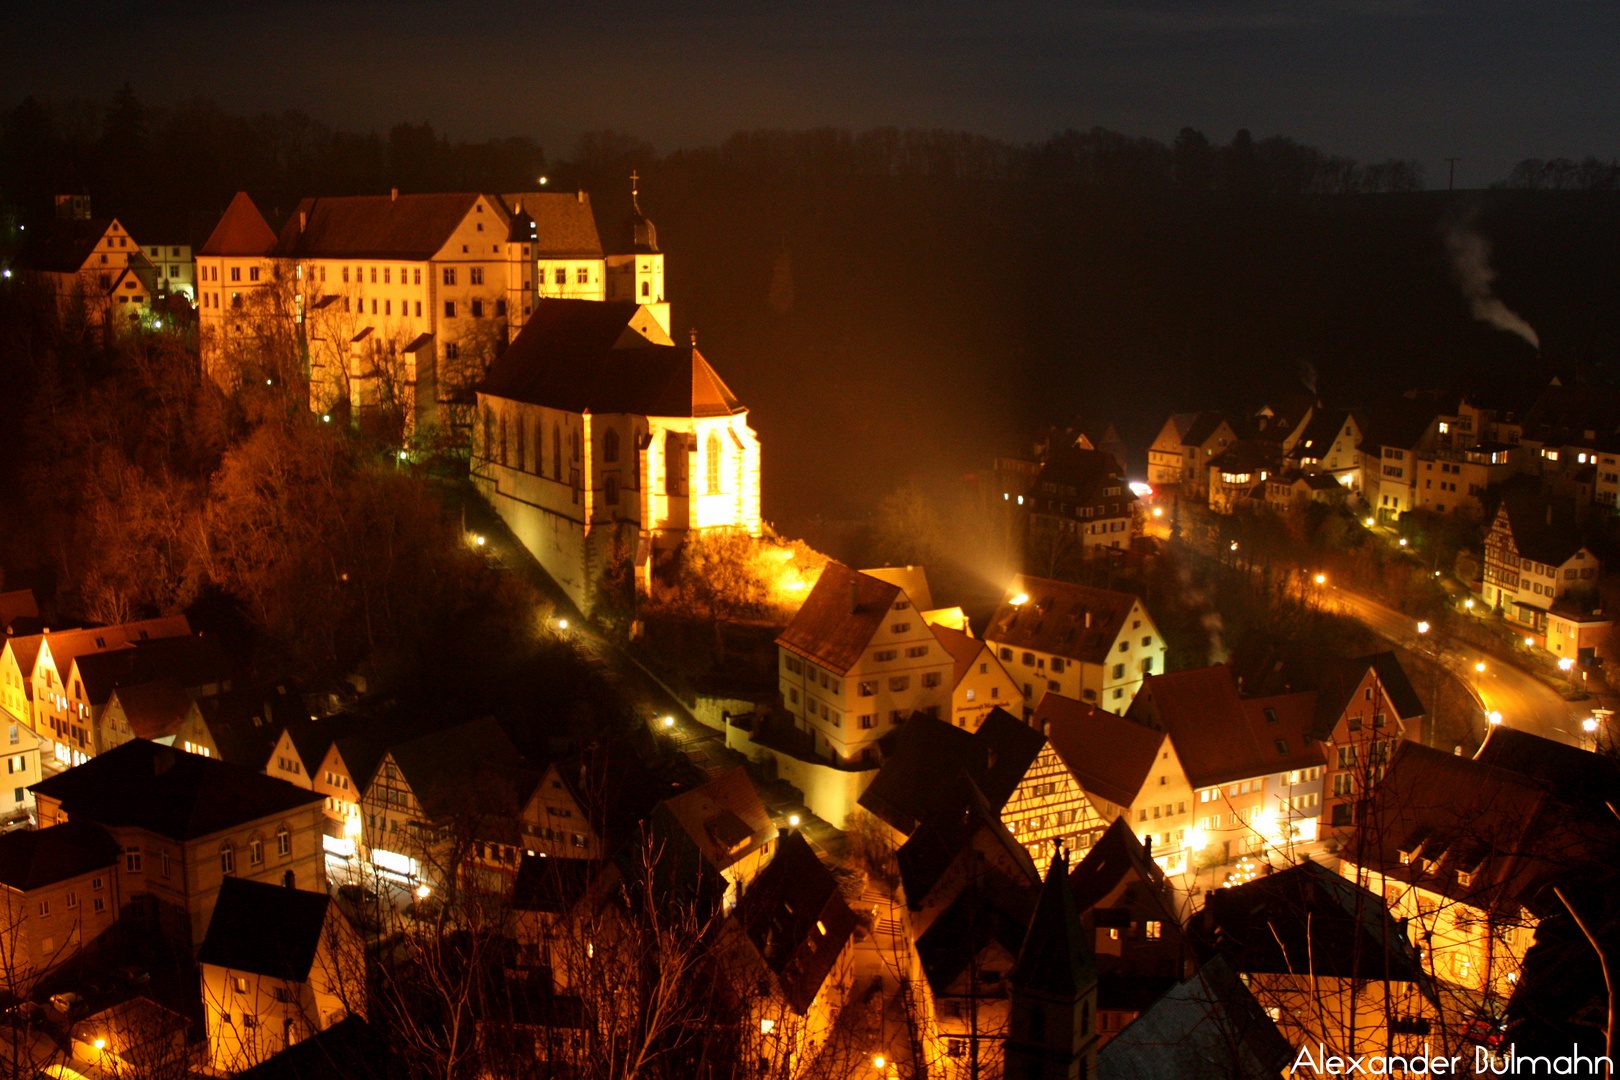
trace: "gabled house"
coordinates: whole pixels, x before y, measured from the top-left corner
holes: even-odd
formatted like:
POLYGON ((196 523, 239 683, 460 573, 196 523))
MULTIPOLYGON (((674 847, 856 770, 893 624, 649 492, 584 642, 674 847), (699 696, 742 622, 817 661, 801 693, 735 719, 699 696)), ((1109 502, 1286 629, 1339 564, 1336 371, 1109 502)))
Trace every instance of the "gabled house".
POLYGON ((181 687, 188 696, 199 699, 216 696, 231 689, 227 660, 213 639, 187 634, 133 641, 129 648, 115 648, 78 654, 73 660, 66 684, 73 686, 79 718, 87 721, 92 733, 92 752, 99 753, 103 747, 102 717, 116 688, 163 682, 181 687))
POLYGON ((30 787, 43 778, 41 747, 41 740, 32 730, 22 723, 0 715, 0 752, 5 758, 5 786, 0 787, 0 824, 21 824, 30 820, 34 810, 34 802, 30 787))
POLYGON ((985 630, 985 641, 1017 680, 1024 696, 1026 719, 1049 691, 1123 713, 1148 674, 1164 670, 1165 642, 1140 599, 1130 594, 1019 574, 985 630))
POLYGON ((1265 506, 1273 512, 1281 514, 1316 503, 1328 506, 1340 506, 1345 501, 1346 491, 1330 472, 1307 473, 1296 470, 1289 470, 1274 475, 1264 482, 1265 506))
POLYGON ((1194 795, 1178 750, 1168 733, 1058 694, 1049 694, 1035 714, 1034 723, 1047 734, 1056 753, 1091 805, 1087 816, 1093 827, 1074 845, 1077 852, 1087 852, 1119 818, 1126 821, 1159 866, 1174 874, 1188 872, 1190 856, 1201 848, 1195 835, 1194 795))
POLYGON ((1194 847, 1224 863, 1233 857, 1314 842, 1317 837, 1324 763, 1321 744, 1312 737, 1317 694, 1311 691, 1249 699, 1242 699, 1230 667, 1217 666, 1149 677, 1128 714, 1132 720, 1168 733, 1193 791, 1194 831, 1189 837, 1194 847))
POLYGON ((1356 810, 1383 775, 1396 746, 1400 740, 1422 741, 1425 709, 1394 653, 1388 651, 1326 665, 1320 674, 1312 737, 1322 744, 1325 761, 1321 818, 1326 835, 1342 838, 1343 830, 1354 824, 1356 810))
POLYGON ((313 793, 247 769, 143 740, 134 740, 33 786, 41 831, 71 821, 97 824, 110 833, 124 854, 117 876, 125 917, 157 931, 179 945, 193 948, 201 943, 223 880, 238 877, 321 891, 325 886, 319 843, 321 828, 320 798, 313 793))
POLYGON ((900 586, 830 561, 794 618, 776 640, 779 656, 778 680, 784 706, 797 728, 812 737, 813 753, 837 764, 875 766, 878 759, 878 740, 918 711, 941 720, 951 712, 956 659, 940 642, 913 599, 900 586))
POLYGON ((825 1043, 854 987, 853 956, 858 920, 844 900, 836 880, 822 864, 799 831, 785 834, 774 857, 739 901, 729 921, 739 932, 734 979, 739 986, 763 984, 763 992, 751 1002, 750 1028, 762 1032, 772 1061, 802 1063, 812 1061, 817 1049, 825 1043))
POLYGON ((1103 1044, 1193 971, 1193 956, 1183 929, 1183 918, 1177 893, 1123 816, 1116 820, 1069 875, 1069 885, 1082 926, 1088 934, 1099 975, 1097 995, 1098 1041, 1103 1044))
POLYGON ((1093 816, 1081 790, 1043 734, 1001 710, 995 710, 974 733, 916 714, 901 730, 886 739, 885 762, 859 800, 859 805, 882 822, 897 845, 913 834, 924 820, 981 798, 989 809, 998 814, 1009 832, 1035 856, 1045 852, 1053 841, 1074 843, 1101 825, 1093 816))
POLYGON ((1393 524, 1401 515, 1418 507, 1420 452, 1432 447, 1438 423, 1434 407, 1421 401, 1403 399, 1370 414, 1360 448, 1363 474, 1361 490, 1380 524, 1393 524))
POLYGON ((778 832, 743 767, 738 767, 715 779, 661 802, 651 816, 654 834, 681 842, 686 851, 668 853, 666 857, 676 860, 677 875, 691 880, 716 874, 724 883, 721 905, 729 912, 770 860, 777 846, 778 832), (686 870, 694 854, 697 863, 686 870))
POLYGON ((360 939, 330 895, 233 878, 224 881, 198 955, 209 1057, 212 1068, 226 1075, 247 1069, 351 1015, 365 1016, 365 967, 360 939))
POLYGON ((1360 446, 1363 440, 1362 422, 1355 411, 1316 409, 1309 422, 1285 455, 1285 468, 1297 470, 1304 474, 1324 474, 1332 477, 1342 490, 1353 496, 1360 493, 1363 480, 1360 446))
POLYGON ((508 894, 519 865, 523 830, 520 818, 534 783, 534 772, 522 764, 517 748, 494 718, 485 718, 429 733, 388 747, 364 785, 360 801, 363 823, 362 837, 372 873, 403 888, 440 887, 455 878, 466 886, 497 895, 508 894))
POLYGON ((588 798, 584 789, 592 780, 589 764, 582 758, 576 761, 552 762, 545 767, 524 808, 522 819, 525 824, 523 840, 526 850, 560 858, 599 860, 606 856, 604 840, 605 823, 599 814, 593 812, 604 800, 588 798))
POLYGON ((72 1024, 70 1031, 72 1055, 79 1062, 94 1062, 101 1073, 112 1077, 183 1075, 195 1063, 186 1038, 192 1022, 189 1018, 143 995, 121 1001, 72 1024))
POLYGON ((694 345, 675 346, 646 309, 631 301, 541 300, 522 331, 476 385, 478 416, 471 454, 474 484, 546 570, 579 606, 590 608, 596 583, 616 543, 630 550, 639 588, 650 588, 653 555, 666 558, 689 534, 732 529, 759 536, 760 443, 748 420, 748 411, 694 345))
POLYGON ((284 327, 264 324, 288 313, 279 310, 272 284, 284 281, 271 258, 277 236, 246 192, 238 191, 196 255, 196 301, 202 371, 224 388, 232 388, 242 379, 258 373, 240 370, 239 353, 249 350, 284 327))
POLYGON ((1149 449, 1149 484, 1156 488, 1167 485, 1178 485, 1182 496, 1198 501, 1206 499, 1208 477, 1207 462, 1232 444, 1238 437, 1232 425, 1218 411, 1171 415, 1149 449))
POLYGON ((360 842, 364 834, 366 820, 361 801, 367 780, 376 773, 382 750, 371 739, 350 735, 332 739, 317 768, 314 790, 324 798, 326 832, 322 839, 328 879, 341 882, 353 882, 360 874, 361 860, 360 842))
POLYGON ((1486 538, 1483 595, 1486 605, 1501 612, 1504 618, 1538 634, 1548 633, 1550 613, 1560 607, 1576 618, 1590 611, 1602 562, 1584 543, 1577 523, 1567 505, 1556 504, 1535 492, 1512 487, 1504 493, 1486 538))
POLYGON ((115 218, 59 218, 45 223, 29 242, 23 254, 23 262, 55 298, 61 319, 81 318, 89 325, 110 328, 136 322, 149 311, 157 275, 142 249, 115 218))
POLYGON ((992 711, 1000 709, 1017 716, 1023 716, 1024 699, 1010 673, 986 643, 970 636, 966 631, 930 621, 934 638, 950 656, 954 664, 951 676, 951 706, 949 722, 968 731, 975 731, 992 711))
POLYGON ((52 750, 57 761, 65 765, 82 763, 93 751, 90 735, 92 720, 91 704, 82 681, 70 677, 76 660, 82 655, 131 648, 137 643, 162 638, 190 636, 189 624, 183 615, 101 627, 44 633, 28 676, 32 683, 33 721, 36 733, 49 742, 45 749, 52 750))
POLYGON ((1424 1054, 1431 1030, 1439 1031, 1440 1002, 1421 953, 1408 936, 1406 922, 1393 916, 1380 894, 1358 886, 1311 859, 1228 889, 1211 890, 1191 929, 1203 960, 1219 957, 1239 975, 1291 1044, 1324 1048, 1333 1055, 1424 1054))
POLYGON ((219 750, 198 703, 177 679, 168 678, 116 688, 111 692, 95 726, 95 750, 98 755, 136 739, 144 739, 210 757, 219 757, 219 750))
POLYGON ((105 945, 119 915, 121 904, 115 873, 121 854, 117 843, 102 827, 89 822, 77 822, 56 828, 14 831, 0 835, 0 894, 4 900, 5 933, 0 936, 0 960, 16 993, 26 995, 41 976, 86 950, 93 954, 105 945))

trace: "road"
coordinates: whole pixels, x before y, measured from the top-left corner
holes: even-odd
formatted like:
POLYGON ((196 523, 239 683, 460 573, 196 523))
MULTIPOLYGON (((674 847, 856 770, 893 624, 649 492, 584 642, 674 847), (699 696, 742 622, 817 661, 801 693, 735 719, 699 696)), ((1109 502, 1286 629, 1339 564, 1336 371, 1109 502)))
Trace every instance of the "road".
POLYGON ((1392 643, 1425 653, 1434 648, 1441 663, 1455 674, 1479 700, 1483 713, 1500 712, 1503 724, 1573 745, 1583 745, 1582 721, 1592 714, 1592 702, 1570 702, 1536 677, 1449 635, 1434 642, 1419 634, 1412 619, 1381 604, 1366 595, 1347 589, 1330 587, 1323 599, 1323 607, 1352 617, 1392 643), (1485 665, 1483 674, 1476 669, 1477 664, 1485 665))

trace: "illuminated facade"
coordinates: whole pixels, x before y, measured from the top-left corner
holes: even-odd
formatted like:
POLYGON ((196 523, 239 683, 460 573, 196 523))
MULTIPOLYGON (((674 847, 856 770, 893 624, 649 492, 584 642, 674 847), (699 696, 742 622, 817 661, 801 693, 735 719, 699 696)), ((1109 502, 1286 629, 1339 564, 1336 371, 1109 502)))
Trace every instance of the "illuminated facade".
POLYGON ((638 587, 649 584, 655 554, 673 552, 690 533, 724 529, 760 536, 759 495, 760 445, 742 405, 695 347, 674 346, 649 308, 631 303, 540 300, 529 323, 479 384, 471 470, 475 485, 557 583, 586 611, 594 606, 594 589, 616 557, 630 560, 638 587))

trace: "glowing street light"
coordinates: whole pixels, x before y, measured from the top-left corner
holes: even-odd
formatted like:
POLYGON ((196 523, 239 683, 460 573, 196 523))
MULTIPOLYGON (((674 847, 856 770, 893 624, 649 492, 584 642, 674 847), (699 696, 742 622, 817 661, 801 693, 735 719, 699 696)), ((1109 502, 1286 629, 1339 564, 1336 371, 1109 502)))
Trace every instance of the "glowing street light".
POLYGON ((417 899, 426 900, 432 893, 432 889, 427 883, 422 883, 414 890, 414 894, 417 899))
POLYGON ((1534 638, 1528 636, 1524 638, 1524 643, 1526 647, 1534 648, 1535 642, 1534 638))
POLYGON ((873 1066, 879 1070, 885 1069, 886 1064, 886 1059, 881 1053, 873 1057, 873 1066))
POLYGON ((558 619, 558 628, 561 630, 567 630, 569 624, 567 619, 558 619))
POLYGON ((1478 661, 1474 666, 1475 672, 1483 674, 1486 669, 1486 664, 1482 661, 1478 661))
POLYGON ((1364 526, 1371 529, 1374 525, 1374 518, 1370 517, 1364 519, 1364 526))
POLYGON ((473 538, 473 544, 478 547, 482 547, 486 545, 486 537, 481 534, 476 534, 473 538))
POLYGON ((1239 547, 1238 541, 1232 541, 1229 546, 1229 550, 1236 552, 1239 547))
POLYGON ((1319 573, 1314 576, 1314 582, 1318 585, 1323 585, 1326 581, 1326 574, 1319 573))
POLYGON ((1399 546, 1403 548, 1408 547, 1408 542, 1406 538, 1401 538, 1399 541, 1399 546))
POLYGON ((1487 717, 1491 725, 1500 725, 1503 721, 1502 714, 1498 711, 1492 710, 1487 717))
POLYGON ((1416 629, 1419 634, 1425 634, 1431 629, 1430 624, 1426 621, 1419 621, 1416 625, 1416 629))
POLYGON ((797 827, 800 823, 801 819, 798 814, 790 814, 788 820, 789 826, 797 827))
POLYGON ((1163 516, 1163 509, 1160 507, 1154 507, 1152 513, 1155 518, 1159 518, 1163 516))
POLYGON ((1009 602, 1012 606, 1021 606, 1029 600, 1027 593, 1020 592, 1011 598, 1009 602))
POLYGON ((662 718, 663 725, 667 728, 673 728, 675 721, 673 715, 667 715, 662 718))
POLYGON ((1472 610, 1474 606, 1474 600, 1471 598, 1464 600, 1464 605, 1466 609, 1472 610))
POLYGON ((106 1046, 106 1038, 96 1038, 93 1043, 94 1048, 99 1051, 104 1050, 106 1046))
POLYGON ((1564 657, 1558 661, 1558 668, 1565 673, 1569 672, 1574 666, 1574 659, 1569 657, 1564 657))
POLYGON ((1596 717, 1589 717, 1582 722, 1583 730, 1589 734, 1594 734, 1597 730, 1599 725, 1596 717))

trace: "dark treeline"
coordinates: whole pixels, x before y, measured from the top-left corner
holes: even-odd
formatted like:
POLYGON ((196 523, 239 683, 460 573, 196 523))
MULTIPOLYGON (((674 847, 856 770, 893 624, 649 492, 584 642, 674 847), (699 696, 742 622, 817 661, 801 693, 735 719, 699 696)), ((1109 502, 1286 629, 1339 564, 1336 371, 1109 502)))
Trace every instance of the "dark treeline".
POLYGON ((1358 405, 1404 388, 1580 368, 1601 374, 1620 349, 1620 169, 1613 162, 1525 162, 1491 191, 1430 191, 1416 162, 1358 162, 1281 137, 1213 139, 1188 128, 1170 143, 1103 130, 1067 131, 1030 146, 950 131, 758 131, 664 154, 632 136, 600 131, 549 153, 527 138, 456 144, 423 125, 397 125, 385 135, 337 132, 302 114, 235 118, 204 102, 155 110, 128 89, 109 104, 20 102, 7 109, 0 137, 0 204, 30 217, 47 214, 56 192, 88 192, 98 214, 117 214, 139 239, 201 242, 236 189, 248 191, 277 226, 299 197, 400 190, 530 190, 544 174, 554 189, 591 191, 605 243, 616 244, 629 203, 629 173, 641 174, 641 206, 658 224, 678 338, 690 331, 746 403, 765 442, 765 515, 785 525, 805 516, 869 511, 906 479, 952 483, 1041 422, 1113 422, 1139 452, 1170 411, 1247 405, 1305 381, 1339 404, 1358 405), (1467 225, 1488 240, 1497 294, 1540 332, 1541 350, 1473 320, 1445 246, 1447 231, 1467 225))

